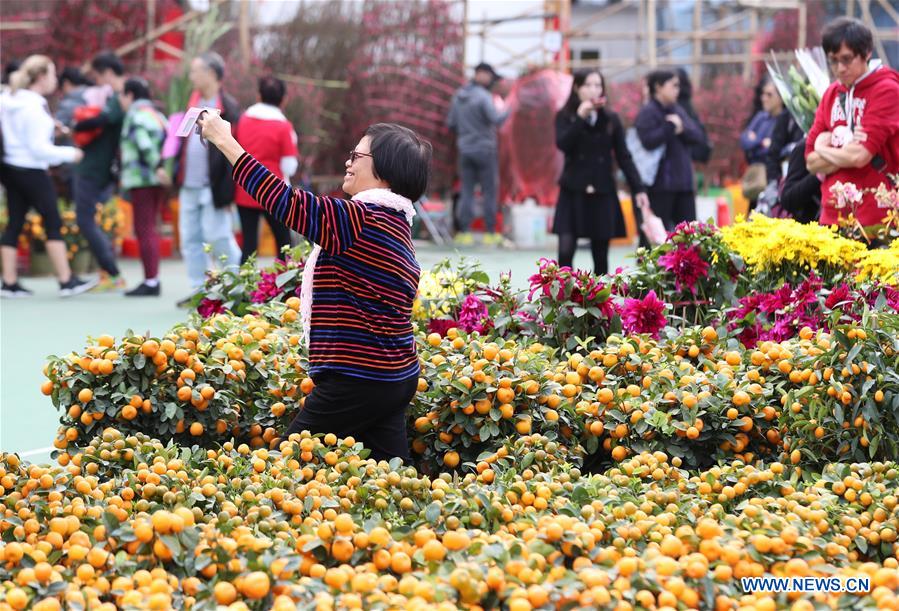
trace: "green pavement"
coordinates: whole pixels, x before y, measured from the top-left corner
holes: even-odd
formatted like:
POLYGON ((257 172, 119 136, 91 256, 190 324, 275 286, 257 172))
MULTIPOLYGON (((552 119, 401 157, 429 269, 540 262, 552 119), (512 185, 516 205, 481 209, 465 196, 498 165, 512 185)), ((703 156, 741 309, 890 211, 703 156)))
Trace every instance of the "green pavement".
MULTIPOLYGON (((53 354, 60 355, 83 349, 87 336, 110 334, 118 338, 128 329, 158 335, 185 318, 185 311, 175 307, 175 302, 188 294, 184 265, 179 259, 163 261, 160 274, 163 295, 159 298, 127 299, 118 294, 89 294, 62 300, 56 294, 57 284, 53 278, 23 278, 22 283, 36 293, 33 298, 18 300, 0 300, 0 450, 23 453, 31 461, 47 460, 58 423, 58 414, 49 399, 41 394, 39 388, 44 379, 41 372, 47 356, 53 354)), ((536 271, 536 261, 541 257, 556 257, 552 247, 540 250, 510 250, 466 247, 462 254, 478 259, 494 281, 500 272, 511 271, 515 286, 526 287, 528 277, 536 271)), ((428 269, 443 258, 460 254, 454 249, 420 243, 416 252, 423 269, 428 269)), ((132 286, 142 278, 139 261, 126 259, 121 262, 124 275, 132 286)), ((632 247, 612 247, 610 254, 610 270, 626 263, 632 247)), ((580 249, 574 263, 587 268, 592 267, 589 250, 580 249)))

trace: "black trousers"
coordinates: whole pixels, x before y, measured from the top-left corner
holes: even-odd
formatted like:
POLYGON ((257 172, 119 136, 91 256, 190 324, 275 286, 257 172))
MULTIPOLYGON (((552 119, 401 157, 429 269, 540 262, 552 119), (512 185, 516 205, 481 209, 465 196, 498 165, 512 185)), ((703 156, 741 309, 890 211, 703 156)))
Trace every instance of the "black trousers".
POLYGON ((48 240, 62 240, 61 228, 62 223, 57 204, 57 198, 51 178, 46 170, 23 168, 3 164, 0 168, 0 178, 7 192, 8 222, 2 237, 2 246, 16 247, 23 228, 28 210, 33 207, 41 216, 48 240))
MULTIPOLYGON (((608 263, 609 239, 598 239, 590 238, 590 244, 594 267, 594 273, 598 275, 608 274, 608 263)), ((572 234, 561 234, 559 237, 559 257, 558 261, 560 266, 564 266, 573 267, 573 261, 577 246, 578 238, 572 234)))
POLYGON ((276 241, 278 249, 277 257, 280 257, 280 252, 283 247, 290 245, 290 233, 288 228, 277 220, 269 213, 260 209, 237 206, 240 221, 243 240, 242 245, 241 263, 243 263, 258 250, 259 225, 260 217, 264 215, 276 241))
POLYGON ((401 457, 408 465, 411 461, 406 430, 406 411, 417 390, 418 378, 397 382, 375 382, 359 378, 333 373, 315 375, 315 387, 307 397, 303 408, 290 425, 283 437, 305 430, 315 433, 333 433, 339 437, 352 436, 371 450, 370 457, 379 460, 388 460, 394 457, 401 457))
MULTIPOLYGON (((696 213, 695 194, 690 191, 679 192, 650 190, 648 194, 650 201, 650 206, 655 215, 661 219, 666 229, 670 232, 681 222, 696 220, 696 213)), ((640 228, 642 217, 639 207, 634 206, 634 212, 640 236, 639 246, 650 247, 649 242, 640 228)))

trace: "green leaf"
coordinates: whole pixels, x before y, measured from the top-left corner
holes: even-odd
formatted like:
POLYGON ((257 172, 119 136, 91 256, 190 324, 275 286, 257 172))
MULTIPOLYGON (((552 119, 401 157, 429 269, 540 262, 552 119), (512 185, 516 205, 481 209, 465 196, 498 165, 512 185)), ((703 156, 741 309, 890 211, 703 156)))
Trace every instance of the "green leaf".
POLYGON ((299 271, 298 268, 283 272, 276 277, 276 286, 281 289, 286 283, 292 281, 297 275, 299 271))
POLYGON ((425 512, 425 518, 429 523, 433 525, 437 525, 438 520, 440 517, 442 512, 442 508, 441 504, 435 501, 430 504, 427 508, 425 512))

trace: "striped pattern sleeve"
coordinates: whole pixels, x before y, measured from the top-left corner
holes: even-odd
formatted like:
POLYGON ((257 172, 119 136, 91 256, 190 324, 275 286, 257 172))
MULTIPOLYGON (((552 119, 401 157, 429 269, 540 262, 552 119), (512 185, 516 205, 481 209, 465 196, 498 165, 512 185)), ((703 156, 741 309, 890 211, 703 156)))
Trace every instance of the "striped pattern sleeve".
POLYGON ((363 231, 367 207, 355 201, 316 195, 310 192, 292 188, 248 153, 243 153, 234 165, 232 173, 235 183, 239 185, 266 210, 285 225, 298 232, 330 254, 337 255, 350 248, 363 231))

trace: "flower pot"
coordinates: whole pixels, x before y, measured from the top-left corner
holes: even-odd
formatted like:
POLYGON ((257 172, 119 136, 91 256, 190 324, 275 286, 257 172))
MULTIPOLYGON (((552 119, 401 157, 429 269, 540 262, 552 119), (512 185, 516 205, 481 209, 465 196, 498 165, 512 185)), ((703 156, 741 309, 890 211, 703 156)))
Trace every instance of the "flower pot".
POLYGON ((50 257, 46 251, 39 251, 32 249, 30 257, 30 263, 28 273, 29 276, 46 276, 54 274, 54 269, 50 257))
POLYGON ((70 264, 72 272, 79 275, 89 273, 95 269, 95 263, 92 253, 87 249, 82 249, 75 253, 70 260, 70 264))

